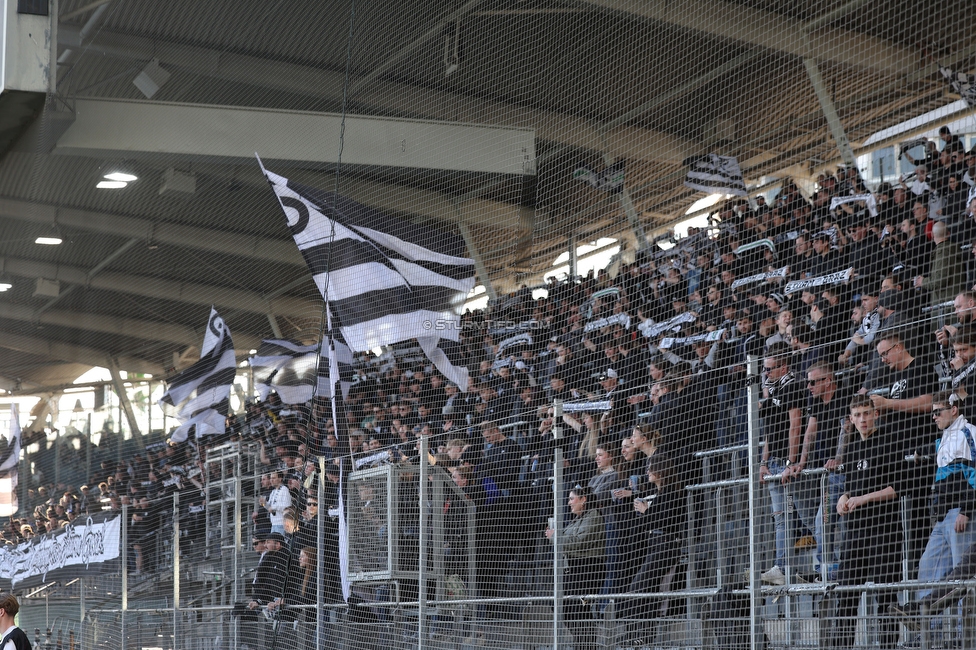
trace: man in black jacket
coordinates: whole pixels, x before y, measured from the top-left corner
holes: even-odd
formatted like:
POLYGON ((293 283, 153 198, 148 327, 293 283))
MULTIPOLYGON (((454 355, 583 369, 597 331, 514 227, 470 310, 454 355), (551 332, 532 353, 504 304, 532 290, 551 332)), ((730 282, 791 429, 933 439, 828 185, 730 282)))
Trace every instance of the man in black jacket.
MULTIPOLYGON (((846 519, 847 529, 838 582, 842 585, 859 585, 868 582, 883 583, 896 581, 900 578, 902 535, 898 499, 906 490, 903 453, 897 439, 901 434, 900 430, 879 426, 878 412, 868 395, 856 395, 850 403, 850 417, 858 433, 845 451, 846 487, 837 504, 837 513, 846 519)), ((846 591, 839 594, 837 615, 833 632, 833 647, 848 648, 853 646, 860 592, 846 591)), ((888 617, 878 621, 878 633, 881 649, 892 650, 896 647, 898 636, 898 623, 888 617)), ((881 591, 876 593, 879 610, 884 611, 898 600, 895 592, 881 591)))
POLYGON ((257 567, 250 591, 251 600, 247 603, 247 608, 252 611, 264 606, 275 599, 281 596, 284 584, 284 579, 288 558, 288 552, 282 549, 286 542, 285 537, 280 533, 274 532, 269 534, 263 545, 264 551, 257 567))

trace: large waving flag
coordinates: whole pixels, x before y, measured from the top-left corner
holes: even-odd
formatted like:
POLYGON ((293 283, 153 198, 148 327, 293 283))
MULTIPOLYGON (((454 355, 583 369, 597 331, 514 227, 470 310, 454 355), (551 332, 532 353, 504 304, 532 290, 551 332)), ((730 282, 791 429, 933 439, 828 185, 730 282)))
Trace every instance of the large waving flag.
POLYGON ((17 405, 11 403, 10 410, 10 432, 6 447, 0 453, 0 517, 8 517, 14 515, 18 510, 17 488, 18 484, 18 474, 21 446, 21 430, 17 405))
POLYGON ((976 107, 976 75, 969 74, 962 72, 958 72, 940 65, 939 69, 946 81, 950 86, 953 92, 959 94, 969 107, 976 107))
POLYGON ((459 336, 459 312, 475 281, 475 269, 460 235, 417 225, 336 194, 301 185, 264 170, 286 216, 289 228, 348 346, 356 352, 415 338, 441 373, 465 390, 468 383, 468 371, 456 355, 459 336))
MULTIPOLYGON (((258 346, 256 354, 248 359, 260 399, 266 400, 269 392, 275 390, 284 404, 298 404, 306 402, 314 396, 333 397, 329 378, 329 359, 327 350, 320 363, 319 356, 320 344, 304 345, 294 341, 279 339, 266 339, 258 346)), ((335 345, 340 387, 344 399, 348 396, 354 374, 352 352, 341 340, 336 340, 335 345)))
POLYGON ((745 183, 737 159, 733 156, 723 156, 714 153, 699 157, 687 159, 683 162, 689 168, 684 185, 690 188, 710 193, 719 193, 743 196, 748 196, 745 183))
POLYGON ((173 442, 182 442, 186 439, 191 428, 195 429, 196 437, 214 434, 223 434, 225 430, 225 421, 229 408, 229 396, 236 372, 233 343, 229 329, 216 310, 212 308, 201 352, 200 360, 192 366, 179 373, 167 382, 167 391, 159 401, 160 405, 179 420, 180 425, 171 436, 173 442))

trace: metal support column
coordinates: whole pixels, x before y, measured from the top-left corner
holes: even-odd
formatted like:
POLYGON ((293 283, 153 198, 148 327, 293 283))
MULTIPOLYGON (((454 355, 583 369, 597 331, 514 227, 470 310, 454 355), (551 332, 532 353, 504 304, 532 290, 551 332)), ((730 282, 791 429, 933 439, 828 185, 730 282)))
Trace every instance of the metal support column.
POLYGON ((563 514, 562 488, 563 480, 562 421, 563 413, 563 401, 558 399, 553 402, 554 474, 553 491, 553 581, 553 650, 558 650, 559 644, 560 629, 562 622, 563 585, 562 564, 562 541, 561 537, 563 514))
POLYGON ((180 616, 180 527, 179 520, 180 516, 179 501, 179 492, 173 494, 173 590, 173 648, 178 648, 182 646, 179 640, 180 616))
POLYGON ((428 461, 429 445, 429 437, 422 434, 419 438, 420 445, 419 458, 419 526, 418 571, 418 648, 425 647, 427 627, 427 536, 428 514, 428 485, 429 465, 428 461))
POLYGON ((760 458, 759 451, 760 433, 759 412, 759 357, 749 355, 747 363, 748 390, 748 465, 749 487, 749 566, 750 578, 749 582, 750 596, 750 650, 762 650, 764 634, 760 612, 762 601, 760 585, 758 550, 758 530, 759 526, 758 515, 761 502, 762 481, 758 471, 760 458))
POLYGON ((820 104, 822 110, 825 116, 841 157, 848 167, 856 168, 856 160, 840 119, 832 100, 826 88, 818 66, 816 60, 804 57, 803 62, 820 104))
POLYGON ((232 586, 230 595, 232 599, 229 604, 238 602, 240 597, 239 589, 240 561, 244 545, 242 531, 243 514, 242 503, 242 481, 241 477, 243 470, 240 453, 235 460, 234 493, 234 518, 232 524, 234 531, 234 548, 232 556, 232 586))
POLYGON ((568 239, 568 252, 569 274, 569 278, 572 279, 576 277, 578 273, 577 239, 575 234, 571 234, 568 239))
POLYGON ((113 383, 119 399, 121 407, 129 424, 132 435, 136 440, 142 450, 145 451, 145 445, 130 401, 121 378, 120 370, 116 359, 110 358, 110 371, 113 383))
MULTIPOLYGON (((322 524, 324 517, 329 516, 328 509, 325 505, 324 497, 325 465, 326 461, 323 455, 318 461, 318 481, 317 498, 319 506, 319 513, 316 517, 316 567, 324 567, 324 528, 322 524)), ((325 622, 324 609, 323 605, 324 601, 325 577, 323 569, 319 568, 316 572, 316 640, 315 648, 325 648, 325 635, 324 630, 325 622)))
MULTIPOLYGON (((278 338, 283 338, 282 333, 278 324, 276 318, 273 313, 269 310, 267 314, 268 321, 274 335, 278 338)), ((253 392, 250 394, 253 395, 253 392)))
POLYGON ((480 282, 485 288, 490 300, 493 302, 497 300, 497 295, 491 283, 488 272, 469 226, 463 219, 460 205, 455 204, 455 211, 457 215, 459 229, 463 237, 469 253, 474 261, 477 274, 480 282))
MULTIPOLYGON (((128 606, 128 527, 129 517, 127 504, 122 504, 121 519, 121 540, 120 545, 122 559, 121 574, 121 643, 120 647, 124 650, 127 647, 126 636, 127 629, 126 624, 126 617, 128 606)), ((84 587, 82 582, 81 588, 83 595, 84 587)))

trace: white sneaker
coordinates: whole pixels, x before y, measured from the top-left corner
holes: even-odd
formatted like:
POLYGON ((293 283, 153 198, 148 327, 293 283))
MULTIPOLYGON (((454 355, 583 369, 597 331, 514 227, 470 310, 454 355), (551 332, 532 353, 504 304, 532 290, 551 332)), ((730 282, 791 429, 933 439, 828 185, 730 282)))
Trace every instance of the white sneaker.
POLYGON ((761 576, 762 581, 768 583, 779 586, 785 585, 786 581, 786 576, 778 565, 774 565, 772 568, 762 573, 761 576))

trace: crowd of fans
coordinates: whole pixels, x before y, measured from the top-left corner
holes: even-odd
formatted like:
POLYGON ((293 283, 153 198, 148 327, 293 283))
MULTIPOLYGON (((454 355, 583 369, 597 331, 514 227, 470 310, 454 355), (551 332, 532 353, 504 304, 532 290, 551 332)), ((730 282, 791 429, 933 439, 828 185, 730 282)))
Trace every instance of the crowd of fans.
MULTIPOLYGON (((179 490, 188 518, 200 513, 207 497, 205 449, 228 439, 256 442, 261 480, 249 523, 261 565, 240 615, 282 608, 310 593, 319 521, 326 527, 327 600, 339 599, 337 513, 340 472, 386 463, 417 464, 420 437, 427 437, 434 459, 477 507, 477 581, 465 587, 487 599, 512 595, 505 576, 515 562, 533 559, 559 528, 568 562, 567 594, 669 591, 689 539, 684 485, 746 475, 740 446, 748 440, 748 357, 761 358, 761 473, 768 491, 775 552, 761 579, 774 586, 821 576, 846 584, 907 578, 937 580, 951 571, 974 538, 970 516, 976 494, 975 449, 967 419, 974 413, 976 348, 973 240, 976 236, 976 154, 946 129, 910 177, 869 191, 852 168, 821 175, 810 199, 787 181, 774 201, 734 199, 719 206, 709 228, 618 259, 597 274, 546 283, 547 297, 535 298, 526 286, 483 311, 463 315, 461 337, 471 376, 467 392, 445 379, 413 348, 360 357, 356 378, 334 421, 328 400, 285 406, 274 395, 229 418, 226 437, 164 447, 121 464, 104 464, 97 488, 37 490, 32 519, 13 520, 4 537, 13 542, 98 509, 117 509, 126 501, 134 506, 133 523, 154 530, 154 503, 179 490), (562 452, 567 521, 551 521, 553 465, 558 448, 562 452), (910 575, 903 576, 898 497, 910 496, 907 529, 910 575), (817 567, 790 566, 794 544, 815 546, 817 567), (706 471, 695 452, 729 447, 706 471), (816 469, 829 471, 829 502, 822 499, 816 469), (787 499, 794 501, 800 522, 786 521, 787 499), (558 420, 553 405, 559 399, 564 413, 558 420)), ((714 584, 719 569, 731 584, 748 580, 746 542, 741 524, 732 521, 722 568, 710 558, 692 567, 700 584, 714 584)), ((594 643, 586 624, 591 610, 576 599, 568 612, 582 648, 594 643)), ((626 617, 666 616, 674 604, 633 600, 621 614, 626 617)), ((445 546, 466 544, 461 519, 447 517, 445 546)), ((381 498, 363 484, 356 516, 368 517, 381 498)), ((415 479, 404 488, 400 514, 418 511, 415 479)), ((141 548, 131 557, 135 571, 151 570, 151 558, 141 548)), ((856 611, 856 598, 841 602, 842 619, 856 611)), ((368 570, 368 558, 350 557, 352 570, 368 570)), ((854 632, 841 621, 836 633, 843 642, 854 632)), ((484 615, 508 615, 512 608, 492 606, 484 615)), ((461 562, 450 566, 467 583, 461 562)), ((890 624, 881 643, 891 646, 890 624)), ((444 512, 461 511, 449 500, 444 512)))

